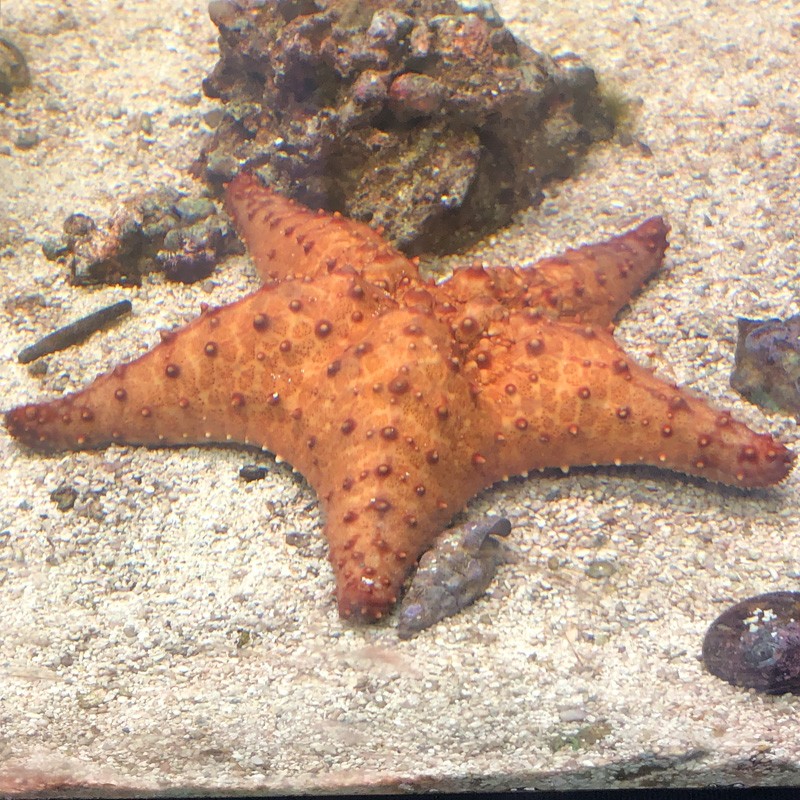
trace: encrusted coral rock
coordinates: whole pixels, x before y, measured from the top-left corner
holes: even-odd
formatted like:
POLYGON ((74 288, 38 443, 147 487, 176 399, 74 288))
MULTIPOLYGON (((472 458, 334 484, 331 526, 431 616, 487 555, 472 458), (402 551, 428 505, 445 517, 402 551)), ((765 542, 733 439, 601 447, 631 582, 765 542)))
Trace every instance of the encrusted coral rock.
POLYGON ((142 275, 152 271, 163 271, 168 279, 189 283, 207 277, 221 257, 232 252, 241 252, 241 247, 226 216, 220 214, 214 202, 207 198, 188 197, 169 187, 160 186, 124 201, 112 218, 103 226, 98 227, 92 219, 82 214, 72 214, 64 221, 64 236, 45 241, 43 250, 48 259, 62 261, 69 266, 72 282, 77 285, 89 285, 101 283, 140 284, 142 275))
POLYGON ((193 169, 216 185, 229 180, 244 166, 255 168, 271 186, 307 204, 340 211, 350 217, 383 225, 390 242, 409 253, 451 251, 508 222, 515 211, 538 201, 546 181, 569 174, 576 159, 593 140, 611 135, 614 120, 599 97, 594 73, 573 55, 555 60, 537 52, 511 35, 490 3, 449 0, 403 0, 393 3, 346 0, 215 0, 208 9, 220 32, 221 59, 203 85, 207 94, 225 101, 225 116, 193 169))

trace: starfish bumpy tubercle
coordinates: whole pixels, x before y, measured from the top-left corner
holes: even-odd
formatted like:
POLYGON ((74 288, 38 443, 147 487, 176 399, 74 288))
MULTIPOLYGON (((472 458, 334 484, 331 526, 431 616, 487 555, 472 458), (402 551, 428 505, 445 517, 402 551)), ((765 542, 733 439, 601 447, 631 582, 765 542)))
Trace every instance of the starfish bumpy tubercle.
POLYGON ((668 227, 656 217, 624 235, 538 262, 532 269, 464 267, 439 286, 420 278, 416 264, 391 248, 368 226, 304 207, 273 192, 245 172, 227 187, 227 205, 265 283, 261 289, 226 307, 209 309, 134 362, 118 366, 75 395, 9 410, 5 421, 12 434, 37 451, 99 448, 114 443, 160 446, 230 442, 261 447, 291 462, 317 491, 326 520, 325 531, 337 584, 340 615, 370 620, 382 617, 396 603, 405 578, 426 548, 473 495, 499 480, 535 469, 604 464, 651 464, 743 487, 768 486, 786 477, 794 457, 768 434, 757 434, 703 400, 657 378, 625 355, 609 333, 611 319, 662 263, 668 227))

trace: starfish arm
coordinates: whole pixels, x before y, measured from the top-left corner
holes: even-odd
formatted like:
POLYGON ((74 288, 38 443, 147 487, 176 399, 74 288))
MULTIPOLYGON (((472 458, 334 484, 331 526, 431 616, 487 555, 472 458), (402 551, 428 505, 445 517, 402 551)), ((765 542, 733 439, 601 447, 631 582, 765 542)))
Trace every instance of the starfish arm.
POLYGON ((483 370, 481 403, 497 415, 496 441, 500 443, 487 467, 492 477, 510 476, 536 468, 607 464, 650 464, 742 487, 768 486, 784 479, 794 459, 786 448, 767 434, 758 434, 685 390, 662 381, 630 360, 607 332, 590 327, 550 320, 540 314, 516 314, 505 331, 505 344, 484 340, 477 351, 491 354, 476 360, 489 368, 483 370))
POLYGON ((440 292, 451 305, 458 308, 461 318, 470 317, 482 325, 496 310, 498 303, 509 309, 536 309, 553 318, 604 325, 610 324, 619 311, 658 269, 662 263, 667 244, 668 227, 660 217, 654 217, 628 232, 607 241, 568 251, 562 255, 543 259, 530 268, 484 267, 467 267, 456 270, 451 279, 440 287, 440 292))
POLYGON ((653 217, 630 231, 603 242, 568 250, 562 255, 543 259, 527 270, 519 270, 527 281, 526 304, 561 318, 603 325, 611 323, 618 313, 661 266, 666 249, 669 227, 661 217, 653 217))
POLYGON ((337 580, 340 616, 376 620, 397 602, 405 576, 448 521, 485 483, 482 471, 471 461, 482 429, 471 389, 450 358, 450 329, 428 313, 400 308, 385 314, 359 342, 342 355, 340 368, 322 393, 309 384, 305 405, 313 406, 317 415, 311 462, 302 470, 319 495, 325 515, 329 555, 337 580))
POLYGON ((279 279, 296 273, 308 276, 321 275, 338 266, 353 265, 370 281, 391 292, 403 277, 417 275, 416 265, 389 245, 377 231, 362 223, 344 218, 338 213, 315 212, 265 186, 250 173, 242 172, 226 186, 225 208, 233 219, 262 279, 279 279))
POLYGON ((29 404, 6 413, 6 425, 13 435, 35 449, 46 451, 100 448, 112 443, 158 446, 185 444, 233 443, 258 446, 288 458, 305 452, 308 435, 302 396, 304 385, 318 385, 341 351, 376 314, 383 300, 382 293, 360 280, 354 272, 340 271, 320 279, 292 280, 266 286, 239 301, 222 308, 207 309, 184 329, 163 335, 163 342, 133 362, 117 366, 81 391, 49 402, 29 404))

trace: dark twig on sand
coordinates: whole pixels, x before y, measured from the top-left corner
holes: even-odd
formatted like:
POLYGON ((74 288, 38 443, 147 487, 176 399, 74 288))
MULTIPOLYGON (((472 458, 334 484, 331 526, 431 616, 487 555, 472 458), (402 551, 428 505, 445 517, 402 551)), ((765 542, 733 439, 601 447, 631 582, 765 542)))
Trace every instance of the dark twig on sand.
POLYGON ((19 354, 18 359, 21 364, 29 363, 43 356, 66 348, 82 341, 111 321, 131 311, 132 305, 129 300, 123 300, 99 310, 68 324, 45 336, 34 344, 23 349, 19 354))

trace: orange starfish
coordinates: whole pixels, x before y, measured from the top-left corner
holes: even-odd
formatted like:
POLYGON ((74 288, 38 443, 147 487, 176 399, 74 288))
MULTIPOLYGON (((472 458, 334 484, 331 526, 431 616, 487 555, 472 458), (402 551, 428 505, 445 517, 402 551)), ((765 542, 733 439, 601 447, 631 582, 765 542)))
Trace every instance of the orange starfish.
POLYGON ((342 616, 377 620, 395 604, 407 574, 438 533, 475 493, 499 480, 537 468, 644 462, 744 487, 767 486, 783 479, 794 457, 769 435, 756 433, 706 403, 632 363, 608 332, 612 318, 662 262, 668 227, 656 217, 623 236, 540 261, 531 269, 465 267, 440 286, 420 279, 416 264, 391 248, 368 226, 324 213, 314 213, 262 186, 252 175, 242 174, 227 187, 227 205, 265 283, 261 289, 226 307, 202 310, 200 317, 133 362, 115 368, 77 394, 8 411, 5 422, 13 435, 40 451, 98 448, 114 442, 155 446, 230 442, 261 447, 289 460, 317 491, 326 517, 326 532, 342 616))

